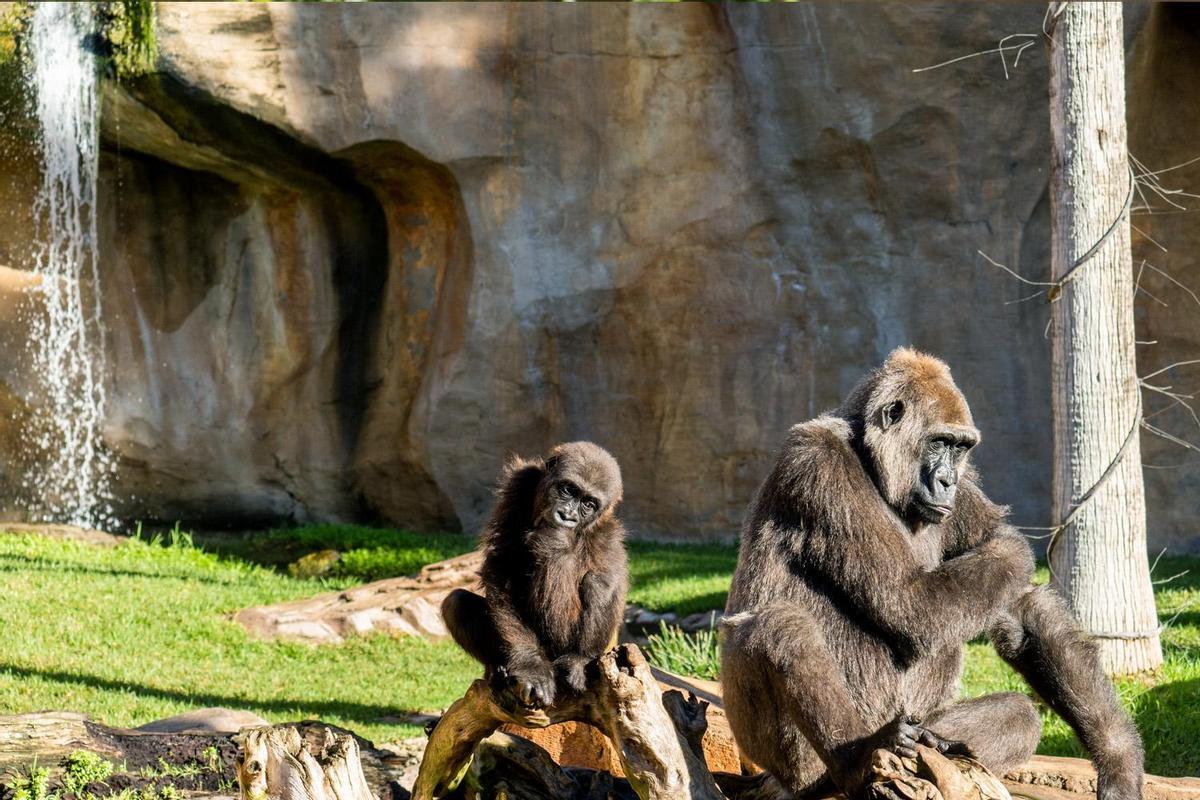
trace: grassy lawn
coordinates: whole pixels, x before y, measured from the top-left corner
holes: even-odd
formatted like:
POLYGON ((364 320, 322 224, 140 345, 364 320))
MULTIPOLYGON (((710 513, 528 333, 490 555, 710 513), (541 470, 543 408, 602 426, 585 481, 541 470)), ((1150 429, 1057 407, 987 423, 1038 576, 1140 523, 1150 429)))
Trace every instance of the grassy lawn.
POLYGON ((113 549, 30 536, 0 536, 0 622, 6 643, 0 659, 0 713, 62 708, 83 712, 112 725, 133 726, 196 707, 218 705, 251 710, 273 722, 318 717, 380 742, 419 733, 417 728, 387 721, 396 713, 442 708, 462 693, 476 669, 453 644, 431 644, 416 638, 363 637, 339 646, 315 648, 306 645, 255 641, 226 616, 243 607, 302 597, 355 582, 348 579, 318 582, 293 579, 258 566, 220 557, 182 543, 167 547, 134 541, 113 549))
MULTIPOLYGON (((326 549, 338 550, 342 557, 332 571, 333 578, 362 582, 417 572, 423 565, 467 552, 475 547, 475 537, 450 534, 430 535, 352 525, 311 525, 248 534, 198 533, 193 536, 198 546, 228 557, 279 568, 307 554, 326 549)), ((631 581, 630 602, 657 612, 673 611, 683 614, 722 608, 736 561, 736 548, 718 545, 677 545, 630 541, 631 581)))
MULTIPOLYGON (((252 640, 227 616, 240 608, 301 597, 379 577, 416 571, 422 564, 470 549, 473 540, 459 536, 428 537, 349 526, 315 526, 243 537, 201 537, 164 544, 133 541, 111 549, 32 536, 0 535, 0 620, 8 642, 0 662, 0 714, 43 709, 75 709, 112 725, 137 725, 195 707, 218 705, 251 710, 275 722, 316 716, 380 742, 418 733, 394 715, 442 708, 458 696, 479 670, 455 646, 374 635, 323 648, 252 640), (330 546, 343 554, 331 578, 295 579, 269 567, 330 546)), ((1200 559, 1163 559, 1158 576, 1191 569, 1188 575, 1156 588, 1163 622, 1182 611, 1164 635, 1167 664, 1155 681, 1123 680, 1118 687, 1146 739, 1148 769, 1166 775, 1200 774, 1196 743, 1200 738, 1200 559)), ((736 555, 732 547, 631 543, 632 601, 655 610, 688 613, 722 607, 736 555)), ((982 644, 971 644, 964 679, 966 695, 1022 688, 1020 680, 982 644)), ((714 638, 675 639, 658 643, 658 659, 671 669, 711 673, 715 665, 714 638)), ((1047 713, 1042 753, 1082 755, 1068 729, 1047 713)))

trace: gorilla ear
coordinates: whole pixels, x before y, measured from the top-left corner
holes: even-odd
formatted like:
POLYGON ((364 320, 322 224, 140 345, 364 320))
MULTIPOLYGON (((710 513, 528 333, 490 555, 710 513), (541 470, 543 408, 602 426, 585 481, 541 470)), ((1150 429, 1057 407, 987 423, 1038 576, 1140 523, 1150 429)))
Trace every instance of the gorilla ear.
POLYGON ((904 416, 905 408, 903 401, 894 401, 884 406, 880 413, 880 426, 882 430, 887 430, 900 420, 904 416))
POLYGON ((559 455, 555 454, 545 459, 545 468, 547 473, 552 473, 556 471, 560 459, 559 455))

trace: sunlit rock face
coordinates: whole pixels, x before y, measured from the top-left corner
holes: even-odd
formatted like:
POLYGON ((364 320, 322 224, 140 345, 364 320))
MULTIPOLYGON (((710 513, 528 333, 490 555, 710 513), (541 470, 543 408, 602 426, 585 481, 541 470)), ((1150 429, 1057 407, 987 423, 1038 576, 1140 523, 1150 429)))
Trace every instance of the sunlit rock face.
MULTIPOLYGON (((1048 272, 1048 124, 1045 57, 1040 45, 1027 50, 1007 81, 996 54, 924 73, 911 70, 991 47, 1006 33, 1040 30, 1045 4, 971 7, 826 4, 740 7, 160 4, 161 75, 104 92, 100 213, 110 373, 106 437, 116 452, 119 514, 226 524, 357 518, 424 529, 476 527, 488 508, 490 486, 507 452, 539 453, 561 439, 594 438, 621 460, 627 488, 623 514, 638 536, 729 539, 788 426, 832 406, 895 345, 915 344, 947 359, 985 434, 977 455, 988 490, 1024 524, 1048 524, 1050 487, 1049 346, 1042 335, 1049 309, 1039 300, 1015 304, 1023 288, 981 259, 978 249, 1036 279, 1048 272)), ((1193 126, 1165 120, 1196 110, 1195 11, 1129 9, 1131 143, 1140 160, 1157 169, 1194 157, 1193 126)), ((1144 372, 1200 352, 1200 312, 1161 276, 1147 273, 1142 283, 1171 308, 1138 299, 1144 372)), ((1148 470, 1152 544, 1189 547, 1200 470, 1148 470)), ((1172 251, 1153 263, 1198 286, 1196 228, 1178 214, 1134 221, 1172 251)), ((1186 463, 1188 454, 1147 438, 1147 463, 1186 463)), ((1200 167, 1169 173, 1195 191, 1200 167)), ((1176 387, 1195 386, 1195 374, 1178 373, 1176 387)), ((1153 249, 1135 233, 1139 260, 1153 249)))

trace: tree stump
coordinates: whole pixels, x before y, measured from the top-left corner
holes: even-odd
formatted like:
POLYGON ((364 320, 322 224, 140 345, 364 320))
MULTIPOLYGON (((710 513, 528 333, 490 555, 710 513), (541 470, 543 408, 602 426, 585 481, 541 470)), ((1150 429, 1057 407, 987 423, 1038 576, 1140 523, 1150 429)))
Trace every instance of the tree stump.
MULTIPOLYGON (((666 702, 641 652, 634 644, 621 645, 598 659, 598 676, 584 693, 570 696, 548 709, 529 709, 518 706, 504 693, 497 696, 483 679, 474 681, 463 698, 453 704, 433 730, 412 792, 414 800, 437 800, 448 796, 463 780, 477 746, 503 723, 537 728, 564 721, 586 722, 600 729, 615 743, 624 772, 639 797, 645 800, 725 800, 704 762, 695 733, 698 718, 702 736, 705 704, 693 696, 685 700, 680 692, 667 693, 678 696, 666 702)), ((574 796, 559 794, 548 784, 542 797, 574 796)))
POLYGON ((299 731, 292 726, 273 726, 249 729, 241 733, 241 753, 236 767, 241 800, 362 800, 376 800, 363 773, 358 744, 350 734, 335 734, 326 727, 323 744, 315 754, 309 752, 299 731))
MULTIPOLYGON (((600 657, 592 684, 581 694, 566 696, 549 709, 530 709, 517 705, 507 692, 494 692, 485 680, 476 680, 433 728, 412 792, 413 800, 520 798, 531 800, 579 800, 586 798, 637 796, 641 800, 787 800, 790 796, 767 774, 747 776, 708 772, 700 744, 706 728, 705 702, 673 690, 663 693, 637 645, 624 644, 600 657), (496 731, 504 723, 536 728, 567 721, 585 722, 601 730, 613 741, 629 784, 590 770, 564 770, 534 743, 496 731)), ((1012 800, 1001 781, 972 759, 947 757, 923 747, 916 759, 902 759, 885 750, 875 753, 874 780, 866 792, 870 800, 1012 800)))

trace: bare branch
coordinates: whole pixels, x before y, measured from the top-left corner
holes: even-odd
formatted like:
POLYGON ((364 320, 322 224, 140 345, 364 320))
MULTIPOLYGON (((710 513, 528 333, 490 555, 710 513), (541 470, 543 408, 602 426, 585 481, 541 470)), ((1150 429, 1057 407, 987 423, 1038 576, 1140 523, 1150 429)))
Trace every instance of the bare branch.
POLYGON ((994 266, 998 267, 1025 284, 1033 286, 1052 287, 1059 285, 1055 282, 1039 281, 1031 280, 1020 275, 1010 268, 993 259, 981 250, 977 250, 977 253, 983 257, 994 266))
POLYGON ((1195 291, 1179 281, 1168 273, 1147 262, 1144 262, 1149 268, 1188 293, 1195 302, 1200 306, 1200 298, 1195 291))
POLYGON ((1200 364, 1200 359, 1190 359, 1192 360, 1187 360, 1175 362, 1144 376, 1139 376, 1139 381, 1145 381, 1169 370, 1182 366, 1200 364))
MULTIPOLYGON (((1009 34, 1001 39, 998 47, 961 56, 930 66, 912 69, 913 73, 927 72, 970 59, 994 53, 1000 53, 1004 69, 1006 80, 1009 76, 1005 54, 1009 51, 1014 49, 1017 53, 1016 59, 1019 60, 1020 54, 1028 47, 1033 44, 1038 34, 1021 33, 1023 34, 1009 34), (1010 46, 1005 43, 1012 38, 1023 38, 1031 40, 1017 45, 1010 46)), ((1017 64, 1014 60, 1014 69, 1017 64)))
POLYGON ((1146 173, 1153 176, 1157 176, 1167 172, 1182 168, 1198 162, 1200 162, 1200 156, 1196 156, 1188 160, 1172 166, 1151 172, 1146 173))
POLYGON ((1136 226, 1130 223, 1130 227, 1165 253, 1169 252, 1166 247, 1136 226))

